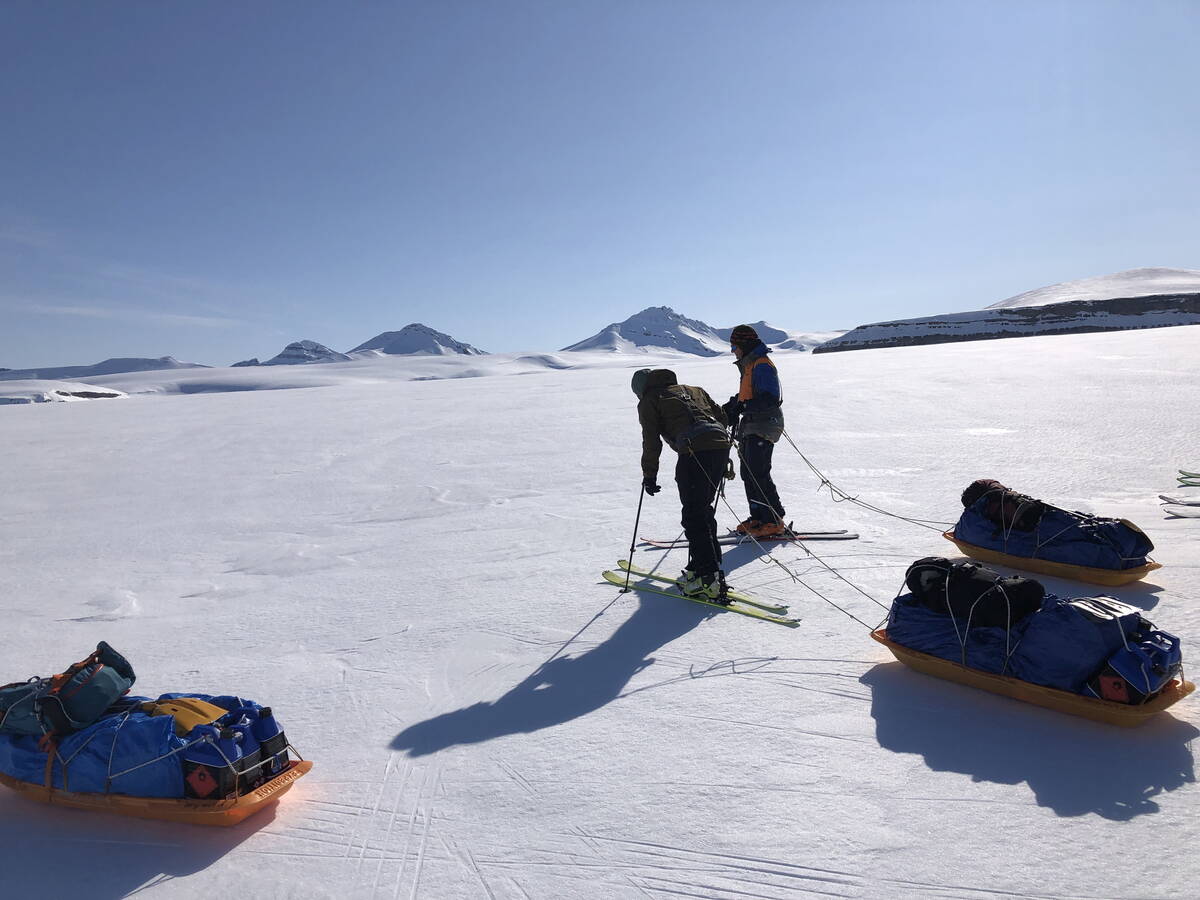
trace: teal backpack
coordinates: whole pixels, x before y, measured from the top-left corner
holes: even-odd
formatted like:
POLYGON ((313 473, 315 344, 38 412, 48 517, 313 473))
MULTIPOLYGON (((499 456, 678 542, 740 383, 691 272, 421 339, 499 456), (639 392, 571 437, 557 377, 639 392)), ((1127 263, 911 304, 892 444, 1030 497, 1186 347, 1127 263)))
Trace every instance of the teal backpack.
POLYGON ((62 673, 48 678, 37 677, 0 687, 0 733, 55 737, 71 733, 96 722, 114 702, 130 690, 137 677, 127 659, 101 640, 95 652, 62 673))

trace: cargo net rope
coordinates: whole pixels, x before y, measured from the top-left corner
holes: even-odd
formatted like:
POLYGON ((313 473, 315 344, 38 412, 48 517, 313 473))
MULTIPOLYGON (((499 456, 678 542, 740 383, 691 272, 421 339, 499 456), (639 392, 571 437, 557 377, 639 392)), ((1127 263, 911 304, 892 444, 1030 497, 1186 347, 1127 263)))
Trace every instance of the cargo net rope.
MULTIPOLYGON (((221 745, 226 729, 214 725, 206 732, 167 752, 114 773, 113 764, 122 730, 140 704, 116 714, 120 719, 112 732, 103 794, 113 793, 113 783, 118 779, 173 757, 179 757, 182 772, 184 755, 201 745, 210 745, 215 757, 221 760, 218 768, 226 771, 229 782, 237 788, 212 800, 227 799, 235 794, 240 796, 255 790, 288 770, 290 754, 300 761, 304 759, 283 732, 278 733, 283 739, 275 749, 267 750, 266 741, 259 743, 260 755, 259 761, 247 764, 235 753, 232 758, 221 745)), ((47 754, 44 781, 45 788, 53 789, 54 762, 59 763, 62 779, 62 790, 70 791, 69 771, 71 763, 102 734, 97 729, 65 758, 59 751, 59 736, 43 727, 43 732, 37 747, 47 754)), ((52 679, 36 677, 29 681, 30 696, 34 695, 52 679)), ((17 704, 13 703, 0 718, 0 729, 17 704)), ((188 796, 190 800, 204 799, 188 796)))
MULTIPOLYGON (((1040 533, 1047 504, 1040 500, 1024 495, 990 479, 983 479, 975 482, 964 491, 961 504, 967 510, 983 500, 987 501, 983 514, 988 520, 999 526, 1003 544, 1003 552, 1009 552, 1009 541, 1015 531, 1023 535, 1032 535, 1037 542, 1031 551, 1016 554, 1038 559, 1042 548, 1052 544, 1065 534, 1079 528, 1079 523, 1069 520, 1060 529, 1045 537, 1040 533)), ((1141 564, 1149 561, 1149 556, 1126 556, 1118 544, 1102 531, 1096 531, 1092 536, 1108 545, 1120 562, 1141 564)))
MULTIPOLYGON (((1036 682, 1098 700, 1114 699, 1099 692, 1102 678, 1123 652, 1124 660, 1115 673, 1137 692, 1135 700, 1121 699, 1126 705, 1146 704, 1175 681, 1187 682, 1178 639, 1158 630, 1134 608, 1106 596, 1066 601, 1044 591, 1039 582, 1019 577, 1003 578, 973 563, 955 564, 943 558, 929 558, 912 563, 889 613, 874 630, 879 631, 892 623, 906 589, 916 605, 950 621, 958 648, 958 661, 963 667, 1027 681, 1026 676, 1009 668, 1026 632, 1014 635, 1014 626, 1056 605, 1071 606, 1078 604, 1100 605, 1110 616, 1089 618, 1099 629, 1116 628, 1116 637, 1106 643, 1117 650, 1101 657, 1097 668, 1078 684, 1078 690, 1049 682, 1036 682), (1153 646, 1155 638, 1173 645, 1174 660, 1167 663, 1157 657, 1151 658, 1139 650, 1153 646), (1003 654, 997 667, 988 640, 980 635, 985 629, 993 633, 1002 627, 1004 634, 1003 654), (985 668, 968 660, 972 634, 977 635, 977 660, 991 658, 991 665, 985 668), (1130 634, 1123 620, 1128 614, 1136 617, 1137 625, 1130 634), (1113 609, 1126 611, 1112 616, 1113 609)), ((941 658, 949 658, 943 653, 917 646, 910 648, 941 658)), ((1044 634, 1037 643, 1045 643, 1044 634)))
MULTIPOLYGON (((760 560, 767 565, 774 565, 783 571, 788 579, 804 588, 828 604, 869 630, 873 630, 870 625, 805 581, 800 575, 770 552, 756 537, 748 533, 744 537, 764 553, 760 560)), ((840 571, 811 549, 804 541, 797 541, 807 556, 819 565, 825 570, 876 605, 885 610, 890 608, 845 577, 840 571)), ((738 514, 725 496, 724 485, 725 479, 720 479, 714 484, 709 476, 705 473, 714 492, 714 505, 722 504, 736 518, 738 514)), ((738 455, 743 464, 743 470, 753 479, 760 496, 765 496, 751 470, 744 465, 745 461, 738 446, 738 455)), ((776 509, 771 508, 777 519, 781 519, 776 509)), ((727 477, 732 478, 732 469, 727 477)))

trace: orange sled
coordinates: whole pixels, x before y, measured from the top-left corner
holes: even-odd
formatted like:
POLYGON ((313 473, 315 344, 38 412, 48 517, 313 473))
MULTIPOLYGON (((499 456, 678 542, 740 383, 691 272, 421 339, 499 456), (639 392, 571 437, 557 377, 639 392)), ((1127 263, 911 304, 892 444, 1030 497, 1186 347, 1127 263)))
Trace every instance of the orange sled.
POLYGON ((1069 714, 1124 727, 1133 727, 1173 705, 1195 690, 1195 685, 1188 681, 1172 681, 1150 700, 1140 705, 1130 705, 1085 696, 1066 691, 1034 684, 1012 677, 988 673, 905 647, 890 640, 884 628, 872 630, 871 637, 888 648, 897 660, 920 672, 1069 714))
POLYGON ((974 545, 958 539, 952 531, 943 532, 943 537, 954 543, 963 554, 975 559, 1041 574, 1108 586, 1120 586, 1140 579, 1149 573, 1163 566, 1158 562, 1149 562, 1142 566, 1118 570, 1082 566, 1008 554, 974 545))
POLYGON ((118 794, 80 793, 61 790, 19 780, 0 772, 0 783, 28 798, 44 803, 142 818, 201 825, 233 826, 260 811, 286 793, 298 779, 311 770, 312 761, 294 760, 287 769, 255 790, 244 795, 222 800, 203 800, 183 798, 145 798, 118 794))

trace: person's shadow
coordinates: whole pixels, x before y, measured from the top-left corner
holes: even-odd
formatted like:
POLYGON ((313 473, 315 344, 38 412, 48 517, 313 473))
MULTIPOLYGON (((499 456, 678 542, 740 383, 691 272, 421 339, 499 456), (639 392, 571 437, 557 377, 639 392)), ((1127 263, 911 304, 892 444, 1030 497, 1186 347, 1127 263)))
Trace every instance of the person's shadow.
POLYGON ((1200 730, 1168 713, 1160 713, 1134 729, 1112 726, 1049 710, 915 672, 898 662, 877 665, 859 679, 871 688, 873 717, 880 746, 893 752, 921 754, 930 770, 968 774, 973 780, 1013 785, 1026 782, 1039 804, 1064 817, 1091 814, 1122 821, 1159 810, 1158 796, 1195 781, 1194 762, 1189 746, 1200 730))
POLYGON ((635 612, 604 642, 579 655, 552 658, 495 701, 478 703, 410 725, 394 738, 389 746, 415 757, 431 754, 455 745, 479 743, 511 734, 532 732, 586 715, 618 697, 632 677, 655 661, 651 653, 691 630, 715 613, 704 606, 653 594, 643 594, 635 612))

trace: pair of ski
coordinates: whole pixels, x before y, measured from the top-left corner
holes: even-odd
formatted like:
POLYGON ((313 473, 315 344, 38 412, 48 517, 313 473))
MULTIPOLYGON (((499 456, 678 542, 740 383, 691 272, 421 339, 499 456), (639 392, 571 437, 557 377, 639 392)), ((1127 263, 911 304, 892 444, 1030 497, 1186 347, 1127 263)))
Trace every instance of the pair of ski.
POLYGON ((1188 500, 1180 498, 1173 498, 1166 495, 1159 495, 1164 502, 1163 507, 1165 513, 1172 517, 1179 518, 1200 518, 1200 500, 1188 500))
MULTIPOLYGON (((1161 494, 1158 496, 1165 506, 1177 507, 1163 510, 1169 515, 1176 518, 1200 518, 1200 510, 1194 507, 1200 507, 1200 499, 1192 499, 1161 494)), ((1200 472, 1196 472, 1180 469, 1178 479, 1180 487, 1200 487, 1200 472)))
POLYGON ((658 574, 637 566, 626 560, 619 560, 618 565, 621 571, 606 570, 601 574, 605 581, 621 587, 628 585, 631 589, 684 599, 722 611, 737 613, 744 616, 790 627, 797 627, 801 620, 786 615, 788 607, 784 605, 767 603, 735 590, 728 590, 726 596, 729 602, 725 604, 714 602, 701 597, 683 593, 678 579, 658 574), (629 580, 631 575, 644 579, 640 581, 629 580), (675 586, 675 590, 668 589, 667 584, 675 586))
MULTIPOLYGON (((778 535, 753 538, 743 533, 731 532, 718 538, 717 543, 723 546, 730 546, 750 542, 766 543, 771 542, 795 542, 837 540, 854 540, 859 538, 858 534, 846 530, 828 531, 789 531, 778 535)), ((667 540, 642 538, 641 543, 661 549, 688 548, 688 541, 684 539, 667 540)))
POLYGON ((1200 507, 1200 498, 1191 499, 1160 494, 1159 497, 1163 502, 1164 505, 1170 505, 1196 507, 1200 507))

